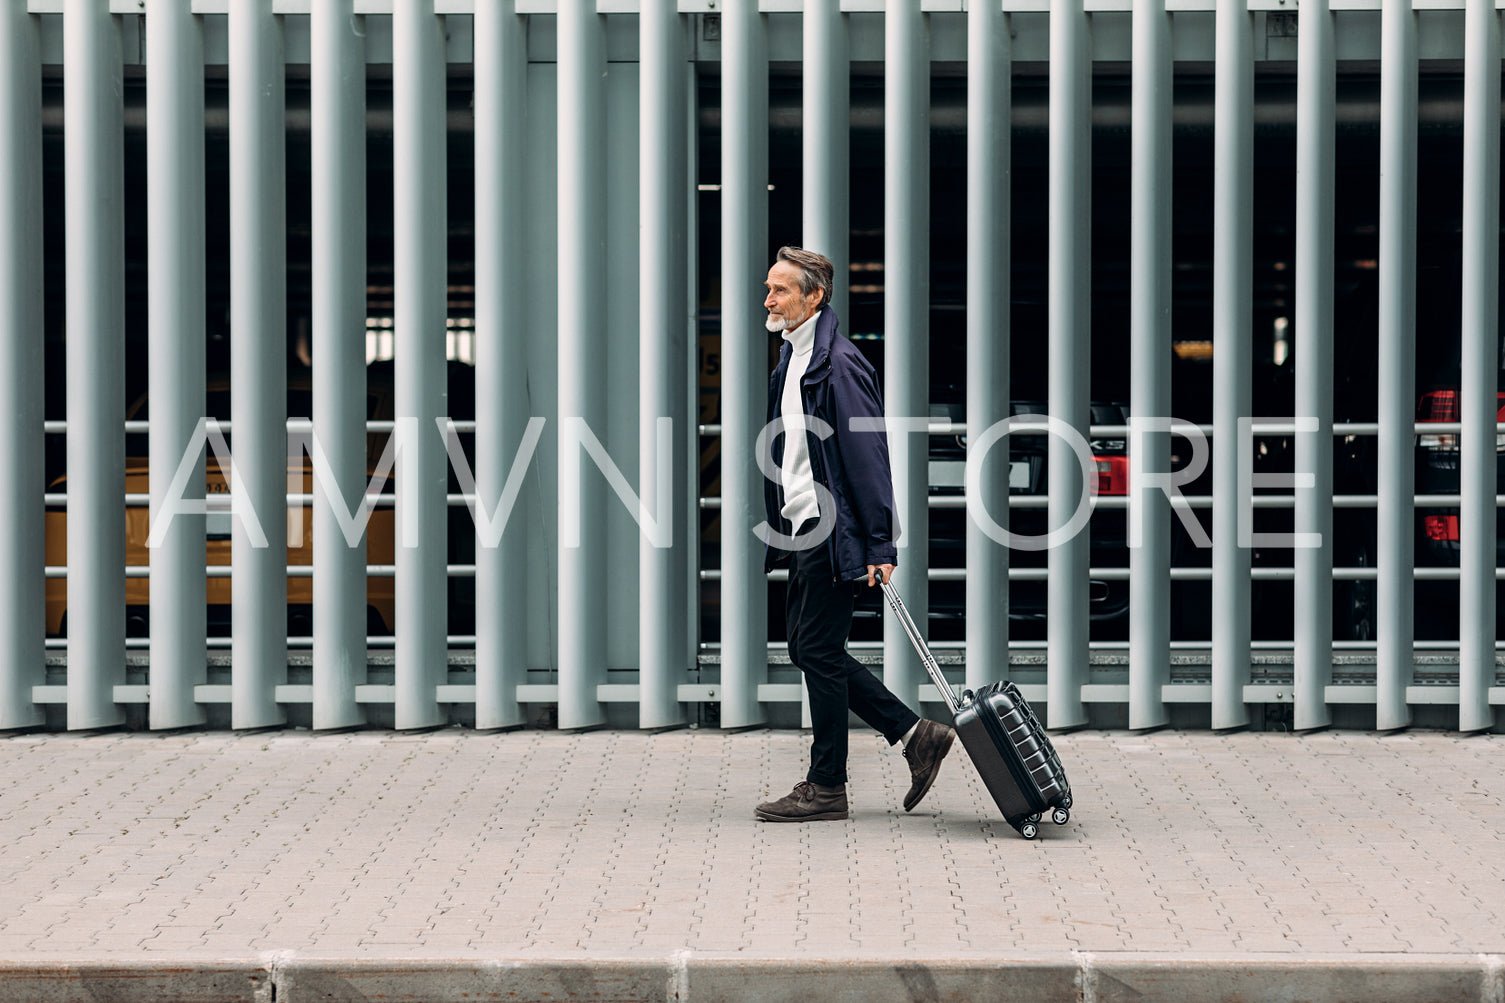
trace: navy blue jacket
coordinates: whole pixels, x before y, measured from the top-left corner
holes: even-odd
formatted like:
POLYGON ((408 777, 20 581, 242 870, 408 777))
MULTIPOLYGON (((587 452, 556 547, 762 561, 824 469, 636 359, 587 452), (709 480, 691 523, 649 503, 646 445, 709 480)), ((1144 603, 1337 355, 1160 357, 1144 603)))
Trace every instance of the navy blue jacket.
MULTIPOLYGON (((835 523, 827 542, 838 581, 866 578, 868 565, 897 564, 894 540, 897 528, 887 436, 883 431, 853 431, 849 425, 852 418, 882 419, 884 413, 876 372, 853 343, 838 331, 838 320, 833 309, 824 305, 817 321, 812 353, 800 386, 805 414, 822 419, 834 432, 823 440, 812 430, 808 435, 813 477, 834 497, 835 523)), ((792 349, 786 340, 768 386, 768 422, 777 419, 792 349)), ((765 502, 768 524, 788 536, 793 530, 781 516, 782 490, 772 479, 765 479, 765 502)), ((773 461, 776 469, 781 467, 785 436, 773 439, 773 461)), ((772 570, 780 553, 765 547, 765 571, 772 570)))

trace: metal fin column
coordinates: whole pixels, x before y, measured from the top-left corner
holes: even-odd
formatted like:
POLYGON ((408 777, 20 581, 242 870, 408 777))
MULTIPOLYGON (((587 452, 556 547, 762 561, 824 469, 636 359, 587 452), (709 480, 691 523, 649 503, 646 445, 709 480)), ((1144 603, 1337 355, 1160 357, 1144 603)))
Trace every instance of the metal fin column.
POLYGON ((437 686, 447 680, 447 453, 436 419, 448 417, 446 344, 447 289, 446 122, 447 110, 444 21, 434 13, 434 0, 398 0, 393 15, 394 203, 394 304, 396 335, 396 410, 401 438, 403 422, 412 422, 397 458, 396 507, 396 728, 428 728, 443 723, 446 714, 437 701, 437 686))
MULTIPOLYGON (((1049 128, 1049 413, 1086 439, 1090 417, 1091 197, 1091 61, 1089 21, 1081 0, 1063 0, 1050 6, 1049 128)), ((1089 530, 1085 528, 1049 550, 1047 722, 1051 729, 1084 725, 1087 720, 1081 692, 1089 667, 1089 530)), ((1075 447, 1081 445, 1052 432, 1048 452, 1049 527, 1053 534, 1067 526, 1088 491, 1075 447)))
POLYGON ((1333 439, 1332 434, 1335 183, 1335 106, 1336 76, 1333 16, 1326 0, 1306 0, 1299 13, 1297 108, 1295 374, 1295 400, 1298 429, 1295 436, 1295 576, 1294 729, 1303 730, 1325 727, 1332 722, 1324 693, 1332 672, 1333 439))
MULTIPOLYGON (((968 10, 967 185, 967 425, 970 443, 977 443, 985 431, 1009 417, 1010 385, 1011 72, 1010 26, 998 3, 975 3, 968 10)), ((973 689, 1008 676, 1009 548, 968 517, 966 533, 966 686, 973 689)), ((1008 527, 1008 452, 1006 444, 987 453, 990 459, 978 470, 979 500, 997 524, 1008 527)))
POLYGON ((1130 415, 1137 428, 1130 438, 1131 487, 1129 539, 1140 544, 1130 550, 1130 679, 1129 726, 1138 730, 1168 724, 1162 689, 1170 681, 1170 557, 1171 511, 1166 492, 1147 483, 1145 474, 1160 479, 1170 471, 1170 431, 1161 423, 1170 416, 1172 191, 1172 64, 1169 17, 1163 0, 1139 0, 1133 11, 1132 107, 1131 370, 1130 415))
POLYGON ((1459 731, 1478 731, 1492 728, 1494 717, 1487 695, 1496 673, 1497 445, 1499 353, 1498 277, 1500 230, 1500 148, 1501 50, 1499 12, 1490 0, 1468 0, 1465 17, 1465 91, 1463 169, 1462 323, 1460 401, 1462 432, 1459 438, 1461 571, 1460 600, 1459 731))
MULTIPOLYGON (((521 451, 530 420, 526 359, 526 325, 513 322, 514 306, 526 295, 524 235, 524 168, 527 53, 525 19, 516 13, 514 0, 479 5, 475 11, 476 302, 476 476, 477 504, 498 519, 508 511, 501 506, 511 475, 521 484, 521 451)), ((517 686, 527 681, 527 592, 533 587, 518 570, 526 567, 528 526, 509 522, 498 537, 476 543, 476 727, 481 729, 512 727, 525 724, 524 707, 516 700, 517 686)))
POLYGON ((683 565, 692 513, 681 510, 688 478, 688 441, 683 433, 690 416, 684 378, 692 321, 688 284, 688 256, 693 240, 687 229, 688 158, 685 29, 674 0, 643 0, 640 15, 640 252, 639 377, 640 385, 639 462, 641 504, 662 538, 654 540, 645 519, 640 542, 639 721, 642 728, 658 728, 685 723, 685 711, 678 699, 678 685, 687 678, 686 653, 690 623, 683 565))
POLYGON ((10 412, 8 433, 0 438, 0 468, 8 472, 0 489, 0 524, 9 528, 0 562, 0 633, 4 646, 0 659, 0 730, 33 727, 46 721, 40 706, 33 702, 33 687, 45 683, 44 614, 44 386, 42 105, 39 18, 28 13, 24 4, 0 4, 0 177, 7 179, 0 191, 0 379, 10 412))
POLYGON ((1250 489, 1241 472, 1244 447, 1239 437, 1240 421, 1252 415, 1253 156, 1253 17, 1243 0, 1218 0, 1216 18, 1214 216, 1213 363, 1214 407, 1212 605, 1212 682, 1211 725, 1215 730, 1243 727, 1250 723, 1243 689, 1251 680, 1251 553, 1240 525, 1242 500, 1250 489))
POLYGON ((843 325, 848 324, 848 292, 850 273, 850 63, 847 19, 840 11, 839 0, 805 0, 803 19, 803 89, 802 104, 803 243, 806 248, 826 255, 834 265, 832 305, 843 325))
MULTIPOLYGON (((205 410, 206 216, 205 191, 204 70, 202 29, 187 0, 152 0, 145 19, 147 48, 148 347, 150 416, 149 467, 153 518, 166 496, 205 410)), ((207 682, 206 612, 206 520, 202 514, 179 514, 167 525, 162 539, 150 551, 150 727, 161 729, 201 725, 207 717, 195 700, 194 686, 207 682)), ((201 446, 187 488, 187 497, 202 500, 205 492, 205 457, 201 446)))
POLYGON ((558 16, 558 220, 559 504, 560 508, 559 573, 559 728, 595 727, 606 720, 596 687, 606 682, 606 589, 611 570, 603 565, 606 541, 604 495, 600 477, 583 476, 579 424, 598 436, 604 433, 606 382, 606 253, 605 100, 602 81, 606 71, 604 18, 597 14, 594 0, 561 0, 558 16))
POLYGON ((1409 0, 1385 0, 1382 13, 1379 270, 1378 500, 1377 509, 1377 607, 1376 726, 1380 731, 1405 727, 1412 721, 1405 690, 1414 677, 1415 441, 1415 305, 1416 285, 1418 56, 1416 15, 1409 0))
POLYGON ((768 266, 768 64, 766 19, 754 3, 729 5, 722 15, 721 162, 722 251, 721 374, 722 471, 720 612, 721 616, 721 724, 728 729, 762 724, 766 717, 757 692, 768 676, 767 582, 764 571, 764 546, 752 530, 764 521, 763 475, 756 463, 755 443, 765 418, 768 355, 762 285, 768 266))
POLYGON ((125 683, 124 514, 124 240, 122 58, 118 23, 103 0, 68 0, 64 9, 64 160, 66 201, 67 528, 68 728, 87 729, 119 725, 125 717, 114 701, 113 686, 125 683))
POLYGON ((346 539, 338 513, 359 513, 367 487, 365 341, 367 241, 364 24, 354 13, 353 0, 325 0, 311 8, 311 255, 312 281, 313 435, 328 463, 333 485, 315 477, 311 517, 314 572, 313 728, 330 730, 364 723, 365 711, 355 700, 355 688, 367 679, 367 614, 366 543, 364 535, 352 544, 346 539))
POLYGON ((232 727, 239 729, 281 725, 285 718, 275 699, 274 686, 287 680, 286 613, 286 181, 283 29, 270 0, 248 0, 230 6, 230 36, 237 41, 231 50, 229 74, 231 195, 231 397, 234 465, 248 494, 232 527, 232 727))
MULTIPOLYGON (((884 293, 885 414, 892 424, 888 437, 892 456, 899 552, 893 580, 920 624, 927 623, 929 583, 928 436, 924 430, 929 414, 930 172, 930 102, 929 21, 918 0, 888 0, 885 12, 885 128, 884 293), (919 419, 919 432, 907 427, 912 419, 919 419)), ((918 710, 918 685, 926 675, 905 633, 894 618, 884 618, 884 684, 904 702, 918 710)), ((855 434, 843 428, 836 430, 837 436, 855 434)))

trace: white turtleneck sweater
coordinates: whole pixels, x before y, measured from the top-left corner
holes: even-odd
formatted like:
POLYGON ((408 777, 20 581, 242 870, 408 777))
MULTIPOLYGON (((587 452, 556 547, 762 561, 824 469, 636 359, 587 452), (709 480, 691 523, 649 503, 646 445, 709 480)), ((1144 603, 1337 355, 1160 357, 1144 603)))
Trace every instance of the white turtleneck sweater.
POLYGON ((781 400, 781 416, 784 422, 785 444, 781 467, 781 476, 785 499, 781 512, 796 531, 804 521, 819 518, 820 511, 815 488, 806 432, 807 424, 800 387, 812 355, 816 324, 821 312, 817 311, 793 331, 786 330, 782 337, 791 344, 791 354, 781 400))

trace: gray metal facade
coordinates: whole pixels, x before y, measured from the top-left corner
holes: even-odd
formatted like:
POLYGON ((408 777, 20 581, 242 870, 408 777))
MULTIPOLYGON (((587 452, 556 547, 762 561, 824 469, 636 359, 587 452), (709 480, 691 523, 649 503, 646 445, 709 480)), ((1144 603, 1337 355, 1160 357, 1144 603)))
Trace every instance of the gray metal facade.
MULTIPOLYGON (((192 727, 517 726, 553 706, 559 727, 794 724, 802 690, 768 624, 783 585, 763 574, 761 437, 768 366, 760 285, 778 243, 822 249, 838 266, 837 312, 882 365, 902 541, 897 580, 915 617, 957 626, 937 643, 961 686, 1014 677, 1054 727, 1367 723, 1495 729, 1505 696, 1496 654, 1500 424, 1500 14, 1493 1, 1347 2, 944 0, 145 0, 35 0, 0 5, 0 372, 10 409, 0 492, 0 728, 192 727), (1031 513, 1054 529, 1071 523, 1093 475, 1071 439, 1126 443, 1130 490, 1096 495, 1092 524, 1120 517, 1136 543, 1106 566, 1086 530, 1029 561, 997 535, 1031 513), (217 432, 233 457, 229 508, 176 515, 143 561, 127 569, 127 522, 154 526, 179 477, 199 503, 217 432), (1026 399, 1051 419, 1047 491, 1010 493, 1015 464, 981 459, 1042 425, 1002 426, 1026 399), (370 434, 387 437, 395 490, 370 500, 395 535, 389 563, 346 541, 375 469, 370 434), (446 330, 473 336, 473 413, 459 415, 446 330), (965 492, 937 490, 934 442, 970 441, 965 492), (66 580, 66 637, 44 630, 44 585, 66 580), (228 575, 233 597, 227 633, 209 630, 205 596, 228 575), (394 621, 371 637, 368 582, 388 580, 394 621), (149 581, 149 631, 131 629, 127 587, 149 581), (228 565, 206 564, 206 541, 228 510, 228 565), (1443 492, 1418 482, 1442 449, 1457 484, 1443 492), (369 364, 371 339, 386 329, 390 388, 369 364), (1375 188, 1372 217, 1349 209, 1356 177, 1375 188), (1093 622, 1104 593, 1128 596, 1115 624, 1093 622), (1189 451, 1211 464, 1173 503, 1189 451), (306 349, 306 389, 286 375, 293 344, 306 349), (310 510, 311 563, 289 566, 310 510), (218 357, 231 410, 212 414, 214 390, 218 357), (294 588, 311 577, 308 619, 296 620, 294 588), (1132 419, 1094 420, 1105 393, 1132 419), (1421 559, 1429 540, 1453 547, 1454 562, 1421 559), (1040 591, 1039 616, 1021 616, 1023 588, 1040 591), (472 633, 453 631, 460 602, 474 609, 472 633), (132 471, 145 441, 150 489, 132 471), (66 527, 65 561, 43 546, 66 527), (150 416, 123 421, 141 391, 150 416)), ((914 705, 937 699, 900 629, 886 622, 853 645, 914 705)))

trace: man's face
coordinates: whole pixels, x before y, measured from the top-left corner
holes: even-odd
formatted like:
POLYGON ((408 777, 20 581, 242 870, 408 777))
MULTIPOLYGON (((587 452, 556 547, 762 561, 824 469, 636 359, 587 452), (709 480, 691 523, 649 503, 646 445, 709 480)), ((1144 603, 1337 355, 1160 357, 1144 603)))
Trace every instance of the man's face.
POLYGON ((764 305, 769 314, 765 325, 770 332, 777 332, 795 329, 820 307, 821 290, 817 289, 808 296, 802 293, 800 284, 801 270, 790 262, 778 261, 770 269, 765 285, 768 291, 764 305))

